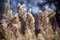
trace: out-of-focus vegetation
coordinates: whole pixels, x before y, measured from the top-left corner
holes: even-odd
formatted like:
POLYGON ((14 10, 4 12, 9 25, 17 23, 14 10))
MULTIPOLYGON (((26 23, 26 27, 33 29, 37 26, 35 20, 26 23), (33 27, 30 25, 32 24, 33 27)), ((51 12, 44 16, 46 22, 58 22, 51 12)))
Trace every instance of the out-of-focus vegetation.
POLYGON ((13 12, 10 8, 10 4, 8 0, 8 3, 5 4, 5 11, 3 15, 2 14, 2 19, 0 21, 0 25, 1 23, 0 28, 0 40, 60 40, 60 30, 55 18, 55 14, 56 14, 53 10, 49 8, 44 11, 41 10, 37 13, 39 14, 35 16, 35 15, 31 13, 31 9, 29 9, 27 13, 24 9, 24 5, 21 5, 19 2, 17 6, 18 8, 18 13, 13 14, 13 12))

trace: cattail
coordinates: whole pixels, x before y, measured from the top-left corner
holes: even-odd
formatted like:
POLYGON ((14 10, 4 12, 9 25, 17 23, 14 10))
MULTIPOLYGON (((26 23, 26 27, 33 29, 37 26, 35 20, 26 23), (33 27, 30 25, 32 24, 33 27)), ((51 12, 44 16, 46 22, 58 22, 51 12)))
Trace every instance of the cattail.
MULTIPOLYGON (((2 25, 1 29, 0 30, 1 36, 2 38, 2 35, 4 40, 14 40, 15 38, 11 30, 8 29, 2 25)), ((0 39, 1 40, 3 39, 1 39, 0 39)))
POLYGON ((53 13, 54 12, 52 8, 51 10, 50 8, 45 11, 48 12, 48 15, 53 13))
POLYGON ((11 9, 10 11, 10 0, 7 1, 9 2, 5 4, 5 13, 2 15, 5 17, 9 19, 9 20, 12 19, 13 16, 12 11, 11 9))
POLYGON ((19 30, 21 29, 21 22, 20 22, 18 17, 18 13, 16 13, 13 17, 12 22, 13 20, 12 24, 12 28, 11 29, 16 38, 16 40, 21 40, 22 36, 21 38, 21 34, 19 30))
POLYGON ((44 12, 40 10, 38 15, 38 19, 41 20, 39 21, 43 23, 44 17, 44 12))
POLYGON ((10 9, 10 0, 7 1, 9 2, 5 4, 5 13, 7 14, 10 9))
POLYGON ((34 25, 35 21, 35 20, 32 14, 31 15, 31 10, 30 8, 27 14, 28 26, 28 27, 31 31, 33 39, 32 37, 33 40, 35 36, 35 31, 34 33, 35 29, 35 23, 34 25))
POLYGON ((43 16, 44 18, 44 13, 41 9, 39 12, 38 18, 42 20, 43 16))
POLYGON ((22 6, 19 2, 18 4, 19 12, 19 16, 21 16, 25 21, 27 16, 25 10, 23 9, 25 9, 24 5, 25 7, 24 3, 22 6))
POLYGON ((19 14, 19 17, 22 25, 21 25, 21 33, 23 33, 21 34, 22 35, 22 38, 23 40, 28 40, 28 37, 27 36, 28 36, 28 32, 27 32, 27 16, 25 10, 24 10, 24 4, 22 5, 20 3, 18 3, 18 8, 20 9, 18 11, 20 12, 18 14, 19 14), (23 34, 23 35, 22 34, 23 34))
POLYGON ((9 2, 5 4, 5 13, 7 14, 10 9, 10 0, 7 1, 9 2))
MULTIPOLYGON (((18 13, 17 13, 13 15, 13 13, 11 9, 10 8, 10 0, 7 1, 9 2, 5 4, 5 14, 4 12, 2 20, 0 20, 2 24, 0 25, 4 26, 0 28, 0 32, 5 39, 2 40, 54 40, 54 39, 59 40, 60 38, 59 39, 60 35, 59 37, 60 33, 59 28, 56 26, 57 27, 54 33, 53 29, 54 30, 52 27, 53 27, 50 22, 50 19, 52 19, 56 13, 51 9, 49 8, 44 11, 40 10, 38 15, 36 16, 38 16, 37 19, 38 23, 36 24, 35 23, 35 19, 31 12, 31 9, 29 9, 27 13, 25 10, 25 6, 23 3, 23 5, 19 3, 18 3, 17 7, 18 5, 18 13), (37 30, 37 37, 35 34, 35 30, 37 30), (36 27, 34 26, 36 25, 36 27)), ((1 40, 3 39, 0 38, 0 39, 1 40)), ((54 20, 56 21, 55 18, 54 20)), ((54 24, 54 26, 55 26, 55 25, 54 24)))
MULTIPOLYGON (((39 16, 38 16, 41 21, 43 22, 41 26, 40 24, 40 29, 42 34, 45 39, 46 40, 52 40, 53 31, 52 28, 51 24, 49 22, 48 11, 44 11, 44 12, 41 11, 39 16), (45 34, 46 34, 46 35, 45 36, 45 34)), ((39 28, 39 27, 38 26, 38 28, 39 28)))
POLYGON ((35 20, 32 14, 31 13, 31 9, 29 9, 27 16, 28 18, 28 22, 31 30, 33 28, 34 30, 35 23, 34 25, 35 21, 35 20))
MULTIPOLYGON (((39 34, 42 33, 42 34, 45 39, 46 40, 52 40, 53 38, 52 34, 53 36, 53 32, 52 27, 50 24, 45 25, 47 24, 44 25, 43 23, 41 26, 41 23, 39 28, 40 30, 39 34)), ((39 35, 38 34, 38 36, 39 36, 39 35)))
MULTIPOLYGON (((13 17, 13 23, 16 24, 17 27, 15 28, 19 29, 21 25, 21 22, 19 20, 18 13, 16 13, 13 17)), ((13 26, 15 26, 14 24, 13 26)))
POLYGON ((45 11, 47 17, 48 15, 49 19, 53 17, 56 13, 51 9, 50 8, 45 11))
POLYGON ((45 24, 48 24, 49 22, 49 18, 45 16, 44 21, 45 24))
POLYGON ((53 38, 53 33, 52 26, 50 24, 45 26, 47 27, 45 28, 46 30, 45 29, 47 40, 49 39, 50 40, 54 39, 53 38))
POLYGON ((49 17, 48 19, 47 15, 44 15, 46 14, 42 11, 39 11, 39 13, 38 17, 42 23, 47 24, 49 21, 49 17))
POLYGON ((13 17, 13 14, 12 10, 8 11, 10 12, 9 15, 10 21, 13 17))

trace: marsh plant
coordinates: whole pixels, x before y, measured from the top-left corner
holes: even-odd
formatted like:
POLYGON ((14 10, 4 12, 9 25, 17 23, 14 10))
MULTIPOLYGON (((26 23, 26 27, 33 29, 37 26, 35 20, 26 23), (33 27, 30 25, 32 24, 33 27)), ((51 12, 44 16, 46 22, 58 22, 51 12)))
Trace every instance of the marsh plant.
POLYGON ((20 4, 19 2, 17 6, 18 8, 18 13, 13 14, 13 11, 10 9, 10 5, 9 0, 8 0, 8 4, 7 2, 5 6, 5 11, 3 15, 1 16, 3 16, 1 20, 0 21, 1 25, 0 26, 0 40, 60 40, 60 31, 58 30, 60 30, 57 23, 55 18, 55 14, 56 14, 53 10, 49 8, 44 11, 40 10, 38 13, 38 15, 36 15, 37 17, 36 19, 35 17, 32 13, 30 8, 27 13, 25 10, 24 5, 25 4, 20 4), (52 26, 52 21, 51 23, 52 19, 54 22, 54 23, 52 26), (37 23, 36 25, 36 21, 38 21, 37 23), (54 18, 54 19, 53 20, 53 18, 54 18), (54 21, 54 20, 55 20, 55 21, 54 21))

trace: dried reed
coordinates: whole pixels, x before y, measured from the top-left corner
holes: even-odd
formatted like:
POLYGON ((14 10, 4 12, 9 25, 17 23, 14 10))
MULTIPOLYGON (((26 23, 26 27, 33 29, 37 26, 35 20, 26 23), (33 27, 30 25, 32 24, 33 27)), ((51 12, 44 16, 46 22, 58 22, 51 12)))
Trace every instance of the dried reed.
MULTIPOLYGON (((2 24, 0 26, 0 32, 1 36, 0 34, 0 40, 60 40, 60 35, 59 37, 60 33, 59 29, 60 30, 58 27, 59 26, 56 26, 56 30, 54 34, 54 31, 52 30, 54 30, 52 25, 51 24, 50 18, 51 19, 54 17, 55 13, 52 9, 48 9, 43 12, 44 11, 39 11, 38 18, 36 19, 40 21, 38 21, 39 23, 37 26, 37 27, 34 26, 36 26, 35 22, 37 22, 34 20, 36 20, 31 12, 31 9, 29 9, 27 13, 24 9, 24 5, 21 5, 19 2, 17 6, 18 6, 18 13, 14 14, 13 13, 11 9, 10 11, 10 4, 9 0, 8 1, 8 3, 6 3, 5 8, 5 13, 3 15, 2 21, 1 19, 0 21, 2 24), (36 28, 38 29, 39 31, 39 33, 37 33, 37 37, 35 33, 36 28), (3 38, 2 39, 2 37, 3 37, 3 38)), ((55 23, 57 24, 56 21, 55 23)))

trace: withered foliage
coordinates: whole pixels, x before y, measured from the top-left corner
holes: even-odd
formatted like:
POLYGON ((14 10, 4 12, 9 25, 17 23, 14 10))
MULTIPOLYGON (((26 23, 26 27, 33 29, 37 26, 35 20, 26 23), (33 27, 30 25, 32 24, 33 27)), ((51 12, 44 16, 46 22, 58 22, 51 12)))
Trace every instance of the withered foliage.
POLYGON ((18 13, 15 14, 13 14, 12 10, 10 10, 10 4, 9 4, 9 0, 8 0, 8 3, 6 4, 6 6, 5 6, 5 13, 3 14, 2 20, 0 20, 0 40, 60 40, 60 30, 56 21, 56 19, 55 19, 55 12, 52 9, 48 9, 44 11, 39 11, 39 14, 37 15, 37 18, 35 18, 35 16, 32 15, 32 13, 31 13, 31 9, 28 10, 28 12, 27 12, 24 10, 24 5, 22 5, 19 2, 17 6, 18 6, 18 13), (52 25, 52 22, 51 21, 54 21, 54 24, 52 25), (38 21, 36 25, 36 19, 38 21), (53 18, 54 18, 54 19, 53 18), (54 20, 55 20, 55 21, 54 20), (38 25, 37 25, 38 24, 38 25))

